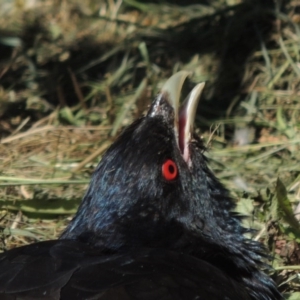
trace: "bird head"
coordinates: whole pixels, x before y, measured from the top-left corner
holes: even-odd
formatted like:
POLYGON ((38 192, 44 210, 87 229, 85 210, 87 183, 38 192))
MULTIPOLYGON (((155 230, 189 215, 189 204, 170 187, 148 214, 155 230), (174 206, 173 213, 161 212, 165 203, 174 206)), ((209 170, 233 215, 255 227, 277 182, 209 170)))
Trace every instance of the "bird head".
POLYGON ((186 244, 186 236, 195 235, 197 240, 201 237, 221 244, 224 238, 224 231, 232 235, 232 227, 239 227, 239 222, 230 216, 230 210, 234 205, 226 190, 207 167, 203 144, 194 132, 194 122, 199 99, 204 87, 204 82, 196 85, 180 106, 180 96, 183 83, 190 73, 182 71, 173 75, 164 85, 150 107, 147 114, 130 125, 108 149, 95 171, 89 188, 75 217, 64 233, 62 237, 73 238, 88 236, 93 238, 92 243, 102 244, 115 249, 126 245, 139 246, 150 246, 179 247, 180 243, 186 244))
MULTIPOLYGON (((194 123, 199 97, 204 87, 204 83, 197 84, 180 106, 180 96, 183 83, 190 73, 182 71, 172 76, 164 85, 152 104, 147 114, 130 125, 109 148, 95 171, 90 186, 76 215, 64 235, 68 237, 78 236, 87 232, 97 236, 114 237, 114 247, 124 244, 144 245, 156 243, 167 243, 175 240, 186 231, 209 230, 205 220, 212 217, 212 212, 209 193, 211 189, 209 180, 214 180, 212 173, 207 169, 201 140, 194 134, 194 123)), ((218 181, 213 188, 219 188, 218 181)))

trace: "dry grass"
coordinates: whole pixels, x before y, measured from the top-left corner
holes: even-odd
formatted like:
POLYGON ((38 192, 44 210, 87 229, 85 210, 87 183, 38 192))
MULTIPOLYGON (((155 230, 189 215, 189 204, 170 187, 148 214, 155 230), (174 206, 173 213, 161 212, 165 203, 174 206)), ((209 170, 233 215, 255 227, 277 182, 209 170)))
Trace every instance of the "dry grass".
POLYGON ((196 82, 206 80, 207 84, 197 119, 201 134, 207 142, 211 167, 237 200, 239 212, 252 216, 246 220, 246 224, 259 230, 254 238, 264 241, 274 255, 274 266, 279 284, 289 300, 300 298, 298 274, 300 263, 299 235, 300 165, 300 1, 282 1, 281 6, 272 5, 272 1, 213 1, 210 6, 195 4, 180 6, 173 3, 157 4, 140 1, 58 1, 54 0, 2 1, 0 24, 0 152, 0 183, 1 219, 3 247, 9 248, 38 240, 56 238, 73 214, 85 191, 91 174, 102 154, 122 128, 143 113, 160 86, 171 73, 181 69, 190 70, 194 74, 188 89, 196 82))

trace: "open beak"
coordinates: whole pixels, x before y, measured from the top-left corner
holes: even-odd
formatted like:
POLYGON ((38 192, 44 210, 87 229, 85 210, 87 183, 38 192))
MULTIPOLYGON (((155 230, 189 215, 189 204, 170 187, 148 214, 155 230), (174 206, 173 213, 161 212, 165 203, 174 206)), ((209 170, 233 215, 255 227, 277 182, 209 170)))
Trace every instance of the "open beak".
POLYGON ((182 87, 185 80, 190 73, 186 71, 180 71, 169 78, 162 88, 161 92, 157 97, 153 104, 148 114, 148 116, 162 115, 167 122, 172 124, 178 146, 186 163, 190 166, 191 162, 190 160, 189 145, 191 141, 194 127, 195 116, 200 96, 206 83, 200 83, 195 86, 181 105, 179 104, 182 87))

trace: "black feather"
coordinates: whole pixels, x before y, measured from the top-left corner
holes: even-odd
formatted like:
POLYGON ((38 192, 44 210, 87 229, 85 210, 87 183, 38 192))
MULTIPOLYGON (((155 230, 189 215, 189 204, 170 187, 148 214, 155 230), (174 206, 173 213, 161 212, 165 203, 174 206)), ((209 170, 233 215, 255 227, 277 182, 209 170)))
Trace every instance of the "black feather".
POLYGON ((101 255, 93 248, 79 242, 70 240, 60 240, 39 243, 11 250, 2 256, 0 263, 4 267, 9 268, 14 265, 13 276, 9 272, 5 274, 12 279, 5 282, 5 278, 0 277, 0 291, 5 291, 5 299, 29 299, 145 299, 209 299, 225 299, 240 300, 241 294, 245 300, 250 299, 244 287, 228 277, 216 268, 202 260, 196 259, 191 256, 162 249, 136 249, 130 252, 121 252, 117 254, 101 255), (38 274, 28 273, 28 269, 40 270, 38 274), (196 292, 200 296, 195 296, 196 292))

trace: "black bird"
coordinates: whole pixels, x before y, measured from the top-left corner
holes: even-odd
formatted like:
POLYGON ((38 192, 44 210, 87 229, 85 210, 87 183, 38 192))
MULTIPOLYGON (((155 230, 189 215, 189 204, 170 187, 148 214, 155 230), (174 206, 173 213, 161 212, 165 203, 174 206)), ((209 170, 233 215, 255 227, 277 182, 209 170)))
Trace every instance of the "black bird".
POLYGON ((268 267, 263 262, 267 256, 261 244, 243 236, 248 230, 243 228, 240 223, 241 217, 231 212, 235 205, 228 192, 208 168, 202 142, 192 131, 198 99, 205 84, 198 84, 179 108, 179 95, 188 72, 179 72, 170 78, 152 104, 147 114, 128 127, 104 155, 92 178, 90 186, 74 218, 59 240, 41 242, 10 250, 0 255, 0 299, 115 299, 164 300, 168 299, 199 300, 276 300, 283 299, 271 278, 262 271, 268 267))

